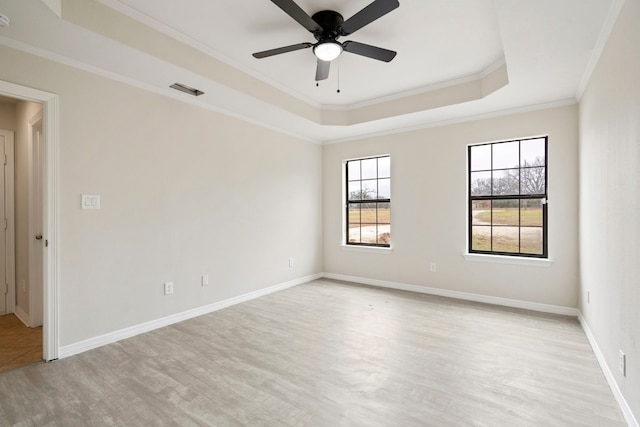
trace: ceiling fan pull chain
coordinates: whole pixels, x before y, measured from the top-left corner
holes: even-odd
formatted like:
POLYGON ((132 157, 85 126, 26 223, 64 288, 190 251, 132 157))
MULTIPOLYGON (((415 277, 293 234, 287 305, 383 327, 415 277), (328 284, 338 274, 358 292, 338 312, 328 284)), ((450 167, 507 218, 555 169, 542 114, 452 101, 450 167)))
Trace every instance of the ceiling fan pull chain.
POLYGON ((337 93, 340 93, 340 61, 336 61, 337 63, 337 93))

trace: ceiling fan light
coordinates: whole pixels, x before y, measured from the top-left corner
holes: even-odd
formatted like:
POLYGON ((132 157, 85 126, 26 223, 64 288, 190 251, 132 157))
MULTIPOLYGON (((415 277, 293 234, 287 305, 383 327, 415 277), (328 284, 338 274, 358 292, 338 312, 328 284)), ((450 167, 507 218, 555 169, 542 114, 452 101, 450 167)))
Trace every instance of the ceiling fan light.
POLYGON ((323 61, 331 61, 335 59, 342 53, 343 49, 341 44, 334 41, 321 43, 314 47, 313 52, 317 58, 323 61))

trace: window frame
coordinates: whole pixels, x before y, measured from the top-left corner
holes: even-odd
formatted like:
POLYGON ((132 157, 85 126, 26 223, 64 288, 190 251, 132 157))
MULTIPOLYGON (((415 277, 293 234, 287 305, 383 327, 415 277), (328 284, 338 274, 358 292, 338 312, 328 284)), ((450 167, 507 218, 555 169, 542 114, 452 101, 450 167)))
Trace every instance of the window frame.
MULTIPOLYGON (((474 144, 468 144, 467 149, 467 219, 468 223, 467 238, 467 254, 506 257, 549 259, 548 246, 548 175, 549 171, 548 148, 548 135, 520 138, 474 144), (533 200, 542 198, 542 254, 521 252, 521 238, 518 239, 519 245, 519 252, 510 252, 473 249, 473 201, 518 200, 519 210, 518 233, 520 237, 522 226, 520 219, 523 200, 533 200), (494 168, 493 147, 491 158, 491 168, 487 170, 472 171, 472 148, 487 145, 491 146, 518 141, 518 162, 519 190, 518 194, 500 195, 488 195, 476 196, 472 195, 472 172, 491 172, 491 186, 493 194, 493 175, 494 171, 512 170, 517 168, 494 168), (544 139, 544 193, 528 194, 521 194, 522 188, 521 171, 528 168, 521 165, 522 141, 544 139)), ((490 241, 493 246, 493 219, 490 224, 491 230, 490 241)))
MULTIPOLYGON (((351 242, 349 233, 350 229, 349 226, 350 222, 349 209, 350 204, 385 203, 389 205, 389 209, 391 209, 391 197, 387 198, 377 198, 378 192, 376 190, 376 198, 372 199, 350 200, 349 183, 356 181, 367 181, 361 177, 355 180, 349 180, 349 163, 352 162, 370 160, 372 159, 389 158, 389 176, 380 178, 379 173, 378 165, 376 161, 376 176, 375 180, 385 179, 389 179, 389 186, 391 186, 391 156, 388 154, 378 155, 351 159, 343 161, 344 169, 344 182, 343 182, 345 194, 343 198, 344 204, 344 231, 343 235, 344 241, 344 246, 356 248, 382 248, 384 249, 391 248, 391 241, 387 244, 383 243, 363 243, 360 238, 360 242, 351 242)), ((387 224, 378 222, 378 207, 376 207, 376 227, 381 224, 387 224)), ((388 225, 391 227, 391 217, 389 212, 389 220, 388 225)), ((389 187, 389 196, 391 192, 389 187)), ((362 226, 362 221, 359 225, 362 226)), ((378 236, 377 229, 376 236, 378 236)))

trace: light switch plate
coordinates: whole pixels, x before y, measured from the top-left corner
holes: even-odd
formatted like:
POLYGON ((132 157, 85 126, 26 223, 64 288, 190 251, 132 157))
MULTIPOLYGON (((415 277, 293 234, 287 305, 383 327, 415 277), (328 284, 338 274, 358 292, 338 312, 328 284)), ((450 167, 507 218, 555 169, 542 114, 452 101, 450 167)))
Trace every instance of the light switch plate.
POLYGON ((81 208, 84 209, 100 209, 100 196, 98 195, 94 195, 82 194, 81 208))

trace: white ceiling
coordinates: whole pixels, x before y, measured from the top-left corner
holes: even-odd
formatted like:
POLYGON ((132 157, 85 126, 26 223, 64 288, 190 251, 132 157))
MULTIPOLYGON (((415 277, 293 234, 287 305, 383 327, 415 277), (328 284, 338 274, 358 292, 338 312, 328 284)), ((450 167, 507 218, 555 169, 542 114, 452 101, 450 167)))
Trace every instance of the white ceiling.
MULTIPOLYGON (((400 0, 400 7, 341 41, 353 40, 398 51, 397 57, 389 64, 344 52, 332 65, 329 79, 315 86, 315 58, 310 48, 259 60, 250 53, 302 42, 314 42, 313 36, 269 0, 52 0, 0 0, 0 12, 12 18, 10 28, 0 28, 0 43, 92 71, 209 108, 243 118, 259 124, 314 141, 331 142, 427 126, 509 111, 574 102, 606 33, 619 0, 400 0), (483 75, 501 65, 506 65, 509 83, 481 99, 441 106, 429 106, 399 113, 388 108, 388 99, 408 100, 417 93, 427 97, 435 89, 450 87, 483 75), (368 106, 378 107, 377 116, 352 125, 323 125, 322 114, 344 114, 368 106), (147 45, 120 34, 140 34, 150 26, 158 38, 167 34, 179 42, 163 51, 157 45, 147 45), (212 61, 211 74, 197 62, 181 61, 180 50, 186 55, 194 47, 212 61), (196 99, 166 88, 177 81, 207 92, 196 99), (64 12, 91 3, 108 7, 112 14, 92 8, 81 16, 64 12), (214 70, 217 64, 234 67, 233 77, 214 70), (133 18, 125 30, 117 25, 118 16, 133 18), (45 3, 55 10, 62 4, 62 20, 45 3), (265 87, 254 90, 257 81, 265 87)), ((347 19, 368 4, 371 0, 296 0, 309 15, 321 10, 337 10, 347 19)))

